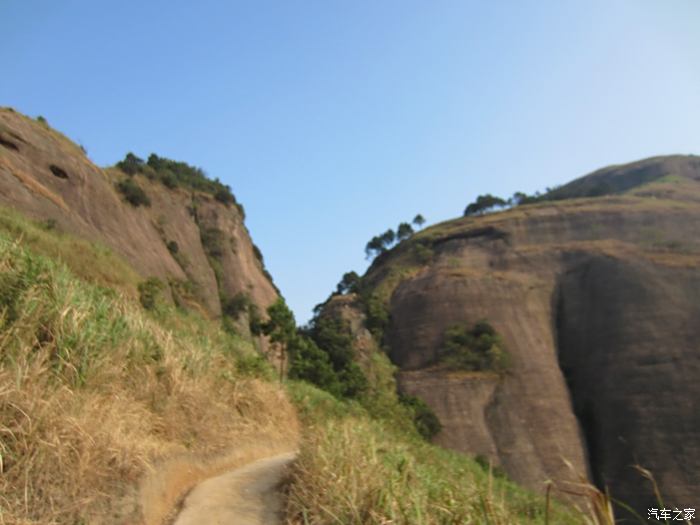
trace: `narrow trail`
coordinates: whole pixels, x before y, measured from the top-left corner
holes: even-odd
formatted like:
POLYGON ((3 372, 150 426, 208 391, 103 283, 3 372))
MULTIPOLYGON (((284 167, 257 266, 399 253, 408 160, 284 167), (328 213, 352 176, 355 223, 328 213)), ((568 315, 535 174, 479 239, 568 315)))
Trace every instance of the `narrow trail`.
POLYGON ((282 480, 287 466, 292 462, 296 454, 291 452, 255 461, 243 467, 209 479, 196 486, 185 499, 182 510, 173 525, 272 525, 279 524, 283 501, 278 489, 279 484, 282 480))

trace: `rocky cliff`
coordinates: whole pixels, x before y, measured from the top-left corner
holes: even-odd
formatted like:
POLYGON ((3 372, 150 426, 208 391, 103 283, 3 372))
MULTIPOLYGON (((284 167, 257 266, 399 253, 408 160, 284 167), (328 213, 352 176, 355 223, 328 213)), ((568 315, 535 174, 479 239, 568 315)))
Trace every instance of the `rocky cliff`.
POLYGON ((252 242, 243 220, 242 207, 217 200, 213 194, 184 187, 168 188, 159 181, 139 175, 134 178, 150 200, 150 206, 132 206, 115 188, 115 184, 129 177, 116 168, 101 169, 92 163, 81 148, 43 122, 30 119, 10 109, 0 109, 0 205, 15 209, 34 219, 45 222, 55 228, 104 245, 128 261, 144 280, 153 276, 168 284, 165 292, 178 302, 216 317, 222 314, 222 304, 245 295, 263 311, 278 295, 264 268, 261 255, 252 242))
POLYGON ((700 350, 697 342, 700 337, 700 157, 673 155, 605 169, 558 189, 545 201, 479 217, 462 218, 430 227, 377 258, 362 280, 363 295, 377 297, 391 316, 384 337, 392 361, 401 368, 398 377, 401 390, 423 397, 445 426, 435 440, 444 446, 491 459, 517 481, 541 492, 545 480, 576 481, 583 475, 642 512, 657 503, 652 486, 634 466, 648 468, 659 484, 666 505, 689 506, 700 493, 700 350), (446 369, 437 363, 449 327, 470 325, 486 319, 499 333, 511 361, 506 373, 446 369))

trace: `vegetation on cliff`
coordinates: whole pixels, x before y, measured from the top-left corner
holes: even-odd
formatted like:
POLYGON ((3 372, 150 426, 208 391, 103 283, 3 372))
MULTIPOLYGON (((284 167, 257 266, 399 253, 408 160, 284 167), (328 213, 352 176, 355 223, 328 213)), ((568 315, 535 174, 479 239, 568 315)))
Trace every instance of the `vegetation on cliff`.
POLYGON ((148 207, 152 204, 150 199, 141 186, 131 179, 127 178, 117 182, 116 186, 117 190, 122 194, 125 200, 135 207, 144 206, 148 207))
POLYGON ((446 330, 443 343, 438 356, 438 364, 453 370, 480 371, 489 371, 502 372, 508 369, 509 363, 509 358, 502 340, 493 327, 486 320, 478 321, 472 328, 464 325, 455 325, 446 330))
POLYGON ((130 176, 141 174, 151 179, 158 180, 171 189, 178 187, 201 191, 213 195, 216 199, 225 204, 237 204, 230 187, 224 184, 217 179, 211 180, 202 169, 183 162, 160 157, 154 153, 149 156, 147 162, 130 152, 120 161, 115 166, 130 176))
MULTIPOLYGON (((366 258, 372 258, 385 252, 390 249, 394 245, 412 237, 415 232, 413 226, 407 222, 403 222, 398 225, 396 231, 388 229, 382 234, 374 236, 366 245, 365 250, 366 258)), ((425 222, 425 218, 421 214, 417 214, 412 221, 413 225, 420 229, 425 222)))

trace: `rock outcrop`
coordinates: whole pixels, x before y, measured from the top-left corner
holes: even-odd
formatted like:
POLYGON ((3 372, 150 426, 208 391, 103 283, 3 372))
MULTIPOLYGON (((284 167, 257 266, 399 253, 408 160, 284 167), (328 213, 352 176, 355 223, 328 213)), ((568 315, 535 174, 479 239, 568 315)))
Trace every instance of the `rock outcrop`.
POLYGON ((556 199, 479 217, 464 218, 430 227, 377 258, 363 279, 364 293, 373 293, 385 303, 391 319, 385 338, 392 361, 400 367, 399 388, 425 399, 445 426, 435 441, 447 447, 492 459, 515 480, 541 492, 545 480, 577 481, 581 475, 610 490, 613 496, 644 513, 657 502, 651 485, 634 466, 645 467, 655 476, 667 505, 688 506, 700 491, 700 347, 700 158, 678 156, 657 158, 599 171, 559 189, 556 199), (485 319, 500 333, 512 361, 508 373, 449 371, 435 365, 447 329, 456 325, 468 326, 485 319))
POLYGON ((244 224, 241 207, 223 203, 210 194, 185 188, 168 188, 158 181, 138 176, 138 183, 150 198, 151 206, 133 207, 115 189, 115 183, 127 176, 115 168, 100 169, 89 160, 81 148, 45 124, 28 118, 8 109, 0 109, 0 205, 15 209, 36 220, 49 221, 58 229, 106 246, 124 258, 144 278, 155 277, 170 285, 168 291, 174 298, 216 317, 222 313, 222 302, 244 293, 263 311, 278 295, 244 224))

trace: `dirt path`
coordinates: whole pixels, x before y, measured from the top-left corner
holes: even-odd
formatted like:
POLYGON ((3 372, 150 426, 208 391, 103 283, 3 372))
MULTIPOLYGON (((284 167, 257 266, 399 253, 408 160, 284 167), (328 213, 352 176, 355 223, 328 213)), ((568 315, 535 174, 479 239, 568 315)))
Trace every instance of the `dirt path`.
POLYGON ((282 499, 277 489, 287 466, 295 458, 295 453, 286 453, 253 462, 243 467, 204 481, 194 488, 186 498, 182 510, 173 525, 272 525, 280 523, 280 512, 282 508, 282 499))

